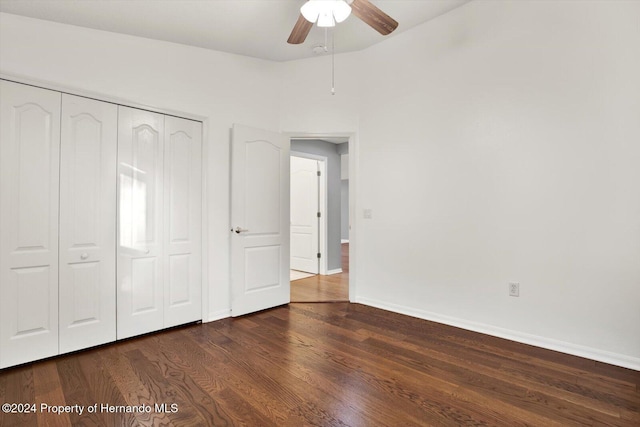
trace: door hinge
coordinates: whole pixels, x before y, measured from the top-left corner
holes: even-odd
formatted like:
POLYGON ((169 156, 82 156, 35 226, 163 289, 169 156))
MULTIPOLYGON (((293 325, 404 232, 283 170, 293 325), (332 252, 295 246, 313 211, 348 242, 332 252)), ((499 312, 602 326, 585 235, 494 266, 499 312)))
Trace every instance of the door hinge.
POLYGON ((317 171, 317 176, 321 176, 321 171, 317 171))
POLYGON ((321 253, 317 253, 317 258, 321 258, 321 253))
POLYGON ((321 218, 321 212, 317 212, 317 217, 320 218, 321 218))

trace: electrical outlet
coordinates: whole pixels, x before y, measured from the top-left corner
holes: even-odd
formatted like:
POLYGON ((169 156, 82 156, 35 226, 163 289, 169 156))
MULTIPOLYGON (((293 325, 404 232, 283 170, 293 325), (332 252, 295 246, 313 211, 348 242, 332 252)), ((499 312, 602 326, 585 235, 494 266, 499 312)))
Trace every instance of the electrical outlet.
POLYGON ((516 282, 513 282, 509 283, 509 296, 518 297, 519 297, 519 288, 520 284, 516 282))
POLYGON ((363 212, 363 218, 366 219, 372 219, 372 209, 364 209, 363 212))

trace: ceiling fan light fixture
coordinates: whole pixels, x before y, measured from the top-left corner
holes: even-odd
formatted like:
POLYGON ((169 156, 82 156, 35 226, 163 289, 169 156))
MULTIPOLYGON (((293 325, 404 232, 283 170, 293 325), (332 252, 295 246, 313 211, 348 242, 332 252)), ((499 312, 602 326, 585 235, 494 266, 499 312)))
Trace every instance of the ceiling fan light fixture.
POLYGON ((308 22, 316 23, 320 27, 333 27, 337 23, 343 22, 351 13, 351 8, 344 0, 309 0, 301 7, 300 12, 308 22))
POLYGON ((320 27, 334 27, 336 22, 335 21, 333 16, 330 12, 326 11, 322 11, 319 15, 317 21, 317 26, 320 27))
POLYGON ((351 7, 345 1, 339 0, 334 2, 333 13, 336 23, 340 23, 347 19, 351 12, 351 7))

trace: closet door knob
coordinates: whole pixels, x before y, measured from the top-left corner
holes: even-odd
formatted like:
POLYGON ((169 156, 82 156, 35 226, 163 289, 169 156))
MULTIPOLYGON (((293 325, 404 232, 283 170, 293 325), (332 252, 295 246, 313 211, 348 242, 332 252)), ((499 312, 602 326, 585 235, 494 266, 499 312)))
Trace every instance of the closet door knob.
POLYGON ((80 257, 82 260, 86 260, 89 256, 89 254, 87 253, 82 253, 80 257))

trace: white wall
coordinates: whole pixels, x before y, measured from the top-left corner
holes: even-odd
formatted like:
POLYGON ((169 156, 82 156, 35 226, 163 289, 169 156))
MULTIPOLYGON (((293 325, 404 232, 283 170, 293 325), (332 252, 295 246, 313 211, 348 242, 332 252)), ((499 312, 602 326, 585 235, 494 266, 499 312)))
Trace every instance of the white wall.
POLYGON ((640 369, 640 25, 640 2, 590 1, 527 2, 482 1, 471 3, 418 28, 370 48, 362 54, 362 99, 359 118, 360 206, 373 209, 373 220, 360 220, 359 241, 358 301, 640 369), (520 298, 508 297, 508 282, 520 282, 520 298))
POLYGON ((326 56, 283 63, 280 76, 282 83, 280 118, 280 127, 283 132, 311 134, 326 136, 330 134, 341 133, 348 134, 357 131, 360 102, 360 82, 362 78, 360 74, 360 53, 335 55, 335 95, 331 95, 331 56, 326 56))
POLYGON ((0 73, 19 76, 108 96, 157 108, 192 114, 205 118, 205 125, 208 130, 204 140, 207 157, 208 175, 207 184, 209 258, 209 319, 229 316, 230 303, 229 298, 229 135, 232 124, 237 123, 274 130, 278 129, 279 64, 255 59, 164 42, 93 30, 6 14, 0 14, 0 73))

